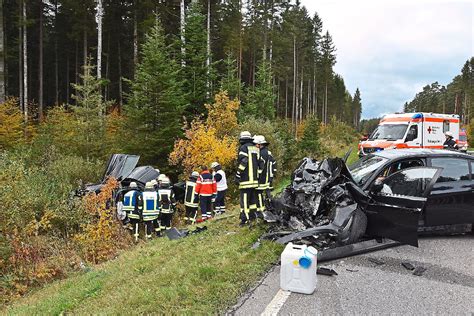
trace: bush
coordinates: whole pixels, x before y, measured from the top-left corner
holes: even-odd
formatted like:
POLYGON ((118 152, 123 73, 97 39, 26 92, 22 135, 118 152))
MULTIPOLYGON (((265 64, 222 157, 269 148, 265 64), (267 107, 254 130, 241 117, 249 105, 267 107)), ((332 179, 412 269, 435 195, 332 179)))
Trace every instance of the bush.
POLYGON ((332 117, 330 123, 321 127, 321 141, 324 154, 333 157, 338 156, 342 156, 349 146, 353 144, 358 140, 356 131, 352 127, 345 123, 337 120, 335 117, 332 117))
POLYGON ((31 287, 47 282, 51 279, 60 277, 77 268, 81 259, 78 252, 78 244, 72 243, 71 237, 80 232, 82 227, 93 220, 94 215, 90 214, 83 203, 70 203, 69 197, 72 190, 78 187, 78 179, 93 181, 98 179, 103 169, 103 164, 95 161, 87 161, 82 158, 60 154, 53 146, 38 156, 34 156, 30 147, 24 146, 12 151, 0 153, 0 195, 2 199, 2 211, 0 215, 0 290, 4 301, 13 295, 22 294, 31 287))
MULTIPOLYGON (((265 136, 266 140, 270 143, 268 147, 277 162, 278 170, 279 170, 276 175, 278 178, 281 174, 281 170, 285 170, 280 166, 287 165, 285 160, 289 157, 286 156, 289 142, 287 138, 289 136, 284 131, 284 127, 277 123, 267 120, 259 119, 250 117, 240 125, 240 131, 249 131, 253 135, 261 135, 265 136)), ((237 140, 238 135, 234 136, 237 140)))
POLYGON ((16 99, 11 98, 4 101, 6 102, 0 104, 0 149, 8 149, 12 148, 17 145, 23 143, 25 139, 25 127, 23 121, 23 115, 18 106, 16 99))
POLYGON ((199 117, 194 119, 190 125, 185 125, 185 138, 176 141, 172 152, 169 157, 169 164, 177 166, 181 166, 186 175, 203 165, 209 166, 213 161, 218 161, 224 169, 230 170, 235 163, 238 143, 235 136, 237 124, 236 112, 240 106, 238 101, 229 99, 226 92, 220 92, 215 97, 215 103, 206 106, 208 113, 206 121, 199 117))
POLYGON ((123 230, 120 224, 116 219, 115 214, 116 208, 109 205, 112 199, 114 190, 117 188, 118 184, 117 180, 110 178, 104 186, 99 194, 92 194, 87 196, 83 202, 86 209, 89 215, 90 221, 82 226, 82 231, 73 237, 81 248, 84 258, 88 261, 94 263, 102 262, 115 256, 119 250, 124 248, 128 245, 132 243, 131 237, 127 232, 123 230))

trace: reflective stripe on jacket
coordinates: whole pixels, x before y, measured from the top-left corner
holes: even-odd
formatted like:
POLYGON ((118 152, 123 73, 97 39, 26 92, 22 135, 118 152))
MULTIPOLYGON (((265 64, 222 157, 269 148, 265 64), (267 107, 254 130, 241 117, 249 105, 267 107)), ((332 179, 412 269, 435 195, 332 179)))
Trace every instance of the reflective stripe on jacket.
POLYGON ((213 175, 216 182, 217 187, 217 191, 223 191, 228 189, 226 176, 225 172, 221 169, 218 169, 213 175))
POLYGON ((262 172, 258 178, 258 189, 262 190, 269 189, 273 180, 273 175, 274 167, 273 163, 276 162, 271 153, 266 146, 262 148, 260 148, 260 157, 263 165, 262 172))
POLYGON ((207 171, 203 171, 197 180, 196 185, 196 193, 202 196, 212 196, 212 195, 217 193, 217 188, 216 183, 213 177, 210 172, 206 170, 207 171))
POLYGON ((153 191, 146 191, 142 193, 143 199, 143 208, 142 212, 144 221, 148 221, 153 220, 158 218, 159 212, 159 206, 158 195, 156 191, 152 190, 153 191))
POLYGON ((239 182, 239 189, 252 188, 258 188, 258 178, 261 171, 261 166, 260 153, 258 148, 250 141, 249 141, 241 145, 238 156, 238 168, 236 176, 239 182))
POLYGON ((169 214, 174 212, 174 208, 176 204, 174 194, 171 188, 160 188, 158 191, 158 195, 160 206, 160 212, 163 213, 169 214))
POLYGON ((189 179, 186 183, 185 194, 185 198, 184 203, 185 201, 185 206, 192 207, 198 207, 198 197, 195 189, 196 187, 196 182, 189 179))

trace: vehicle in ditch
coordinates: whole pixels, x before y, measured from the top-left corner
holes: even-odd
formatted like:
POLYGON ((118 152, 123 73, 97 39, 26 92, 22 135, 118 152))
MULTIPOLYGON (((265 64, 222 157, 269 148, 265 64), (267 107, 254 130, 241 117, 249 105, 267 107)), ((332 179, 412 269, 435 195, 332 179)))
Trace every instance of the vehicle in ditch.
POLYGON ((294 172, 291 185, 284 190, 281 195, 273 200, 273 210, 265 213, 265 219, 270 222, 277 222, 278 231, 267 234, 269 238, 276 239, 280 244, 295 240, 306 241, 323 249, 341 246, 372 238, 384 237, 406 244, 418 246, 418 234, 435 233, 459 233, 472 231, 474 219, 474 157, 463 153, 445 150, 423 149, 384 150, 367 155, 348 168, 341 158, 327 159, 319 162, 306 157, 294 172))
MULTIPOLYGON (((87 184, 80 188, 74 192, 74 196, 83 196, 90 193, 94 193, 98 194, 109 178, 113 177, 119 181, 119 187, 116 192, 115 196, 118 196, 121 190, 127 187, 132 182, 136 182, 139 189, 143 190, 147 182, 158 178, 160 173, 154 168, 151 166, 137 166, 140 158, 141 157, 137 155, 119 154, 112 154, 108 162, 104 174, 100 183, 92 184, 87 184)), ((180 182, 173 185, 176 199, 180 201, 184 199, 184 182, 180 182)))

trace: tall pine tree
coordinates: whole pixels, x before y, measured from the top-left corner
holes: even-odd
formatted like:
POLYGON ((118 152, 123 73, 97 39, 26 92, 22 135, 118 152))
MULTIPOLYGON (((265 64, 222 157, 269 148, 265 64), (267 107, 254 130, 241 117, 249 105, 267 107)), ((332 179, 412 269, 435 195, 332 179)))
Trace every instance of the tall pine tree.
POLYGON ((124 142, 128 152, 140 154, 144 163, 156 164, 160 168, 166 167, 168 154, 172 151, 175 139, 180 135, 181 128, 180 120, 186 103, 179 75, 180 67, 176 61, 169 56, 169 50, 165 43, 165 38, 160 24, 157 20, 155 25, 146 37, 146 41, 142 47, 141 60, 137 67, 134 80, 131 85, 131 91, 129 101, 125 109, 127 114, 124 142))
POLYGON ((188 105, 186 109, 186 115, 189 116, 200 114, 205 111, 204 104, 209 101, 208 68, 206 64, 207 56, 206 16, 202 14, 202 6, 197 2, 192 2, 188 9, 186 18, 185 33, 184 67, 182 72, 185 90, 188 94, 188 105))
POLYGON ((250 87, 247 95, 247 99, 242 108, 241 115, 245 117, 248 116, 253 116, 257 118, 265 118, 271 120, 275 118, 275 108, 274 106, 276 97, 274 93, 274 88, 272 82, 272 73, 269 61, 263 60, 258 68, 256 76, 256 83, 255 87, 250 87))

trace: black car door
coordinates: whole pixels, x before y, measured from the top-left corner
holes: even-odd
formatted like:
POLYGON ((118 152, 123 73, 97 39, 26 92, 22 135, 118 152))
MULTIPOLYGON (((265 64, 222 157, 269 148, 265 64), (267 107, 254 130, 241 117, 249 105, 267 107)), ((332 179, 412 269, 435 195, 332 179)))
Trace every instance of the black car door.
POLYGON ((473 222, 474 204, 474 184, 470 170, 469 160, 462 157, 435 157, 430 159, 431 166, 436 167, 444 167, 428 198, 425 213, 425 226, 434 226, 458 224, 469 224, 473 222))
POLYGON ((386 237, 409 245, 418 246, 418 242, 417 233, 419 216, 424 207, 427 200, 426 196, 430 191, 432 186, 439 176, 442 168, 428 167, 416 167, 402 170, 391 175, 383 180, 379 186, 379 190, 370 192, 371 200, 365 209, 368 220, 367 229, 367 234, 379 237, 386 237))

